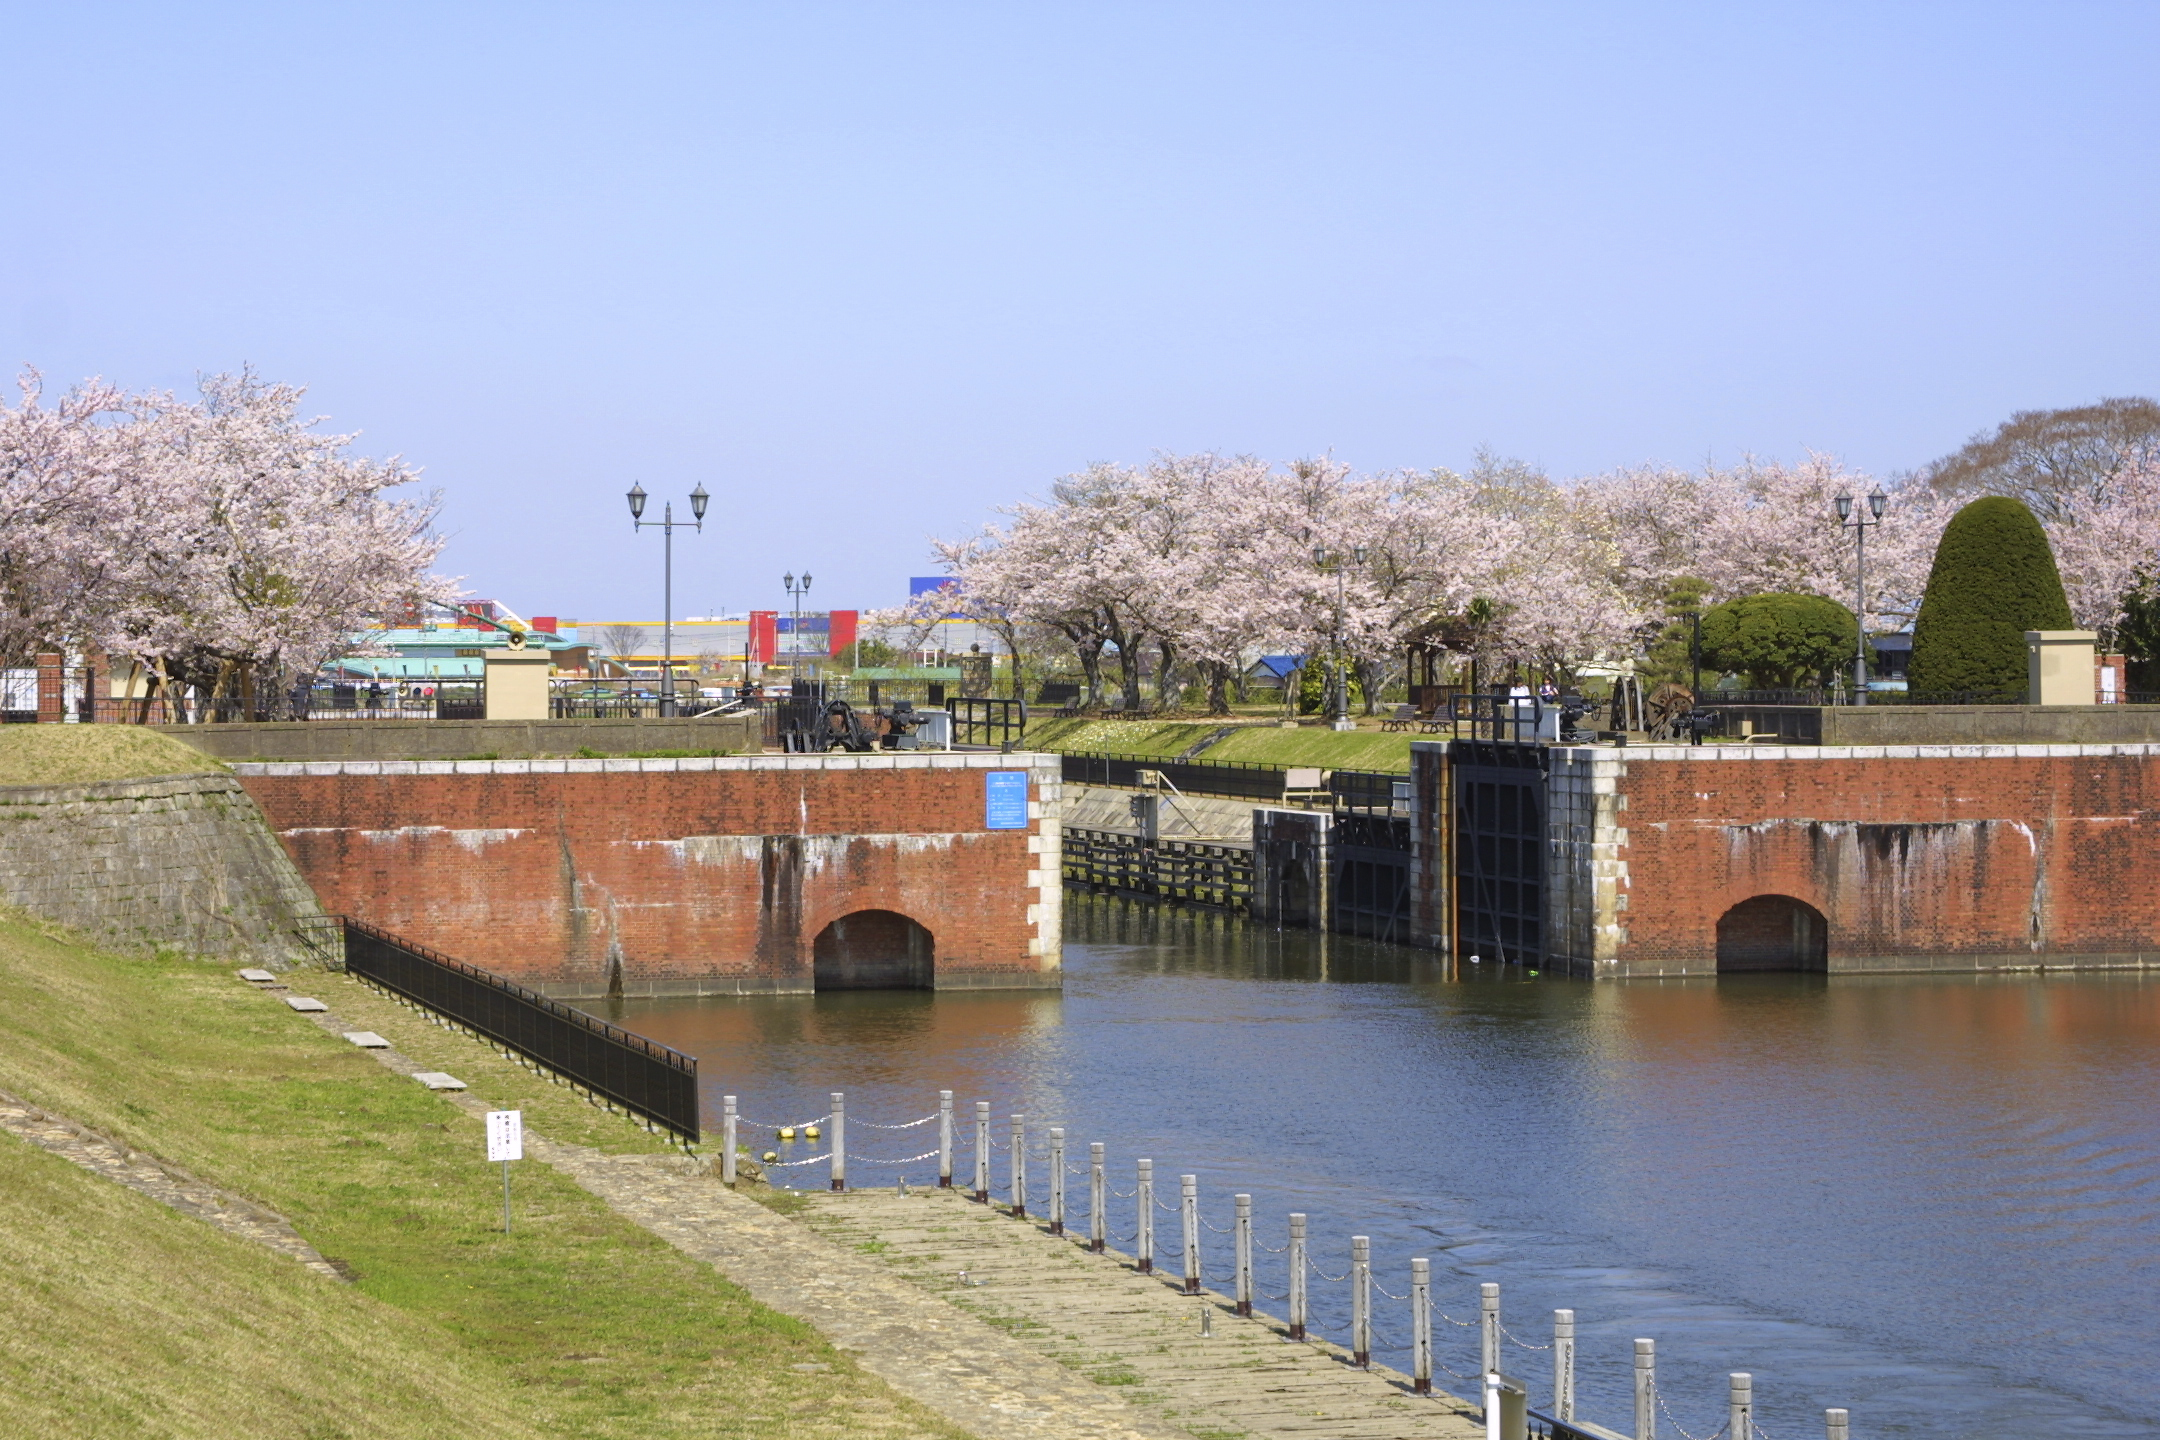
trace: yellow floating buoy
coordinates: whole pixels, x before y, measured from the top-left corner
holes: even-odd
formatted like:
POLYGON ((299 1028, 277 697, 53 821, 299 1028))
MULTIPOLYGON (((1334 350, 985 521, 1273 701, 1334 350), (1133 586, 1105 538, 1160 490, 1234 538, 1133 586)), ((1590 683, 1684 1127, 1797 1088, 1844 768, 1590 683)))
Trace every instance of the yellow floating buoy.
POLYGON ((773 1162, 779 1159, 777 1152, 768 1150, 763 1155, 763 1160, 768 1163, 773 1162))
POLYGON ((804 1127, 803 1133, 805 1138, 813 1141, 819 1139, 821 1135, 820 1127, 814 1123, 804 1127))
POLYGON ((786 1126, 780 1128, 777 1133, 777 1138, 782 1141, 792 1141, 796 1136, 795 1127, 786 1126))

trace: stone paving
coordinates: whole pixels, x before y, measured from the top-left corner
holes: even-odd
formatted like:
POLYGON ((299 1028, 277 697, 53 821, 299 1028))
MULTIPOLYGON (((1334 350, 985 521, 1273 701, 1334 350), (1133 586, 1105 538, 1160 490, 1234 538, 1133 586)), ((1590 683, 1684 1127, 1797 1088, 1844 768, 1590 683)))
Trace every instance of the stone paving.
POLYGON ((1111 1386, 1125 1387, 1136 1402, 1203 1437, 1355 1437, 1359 1440, 1417 1437, 1470 1440, 1486 1433, 1472 1408, 1453 1396, 1415 1397, 1405 1376, 1378 1366, 1357 1369, 1343 1349, 1322 1341, 1290 1342, 1285 1323, 1268 1316, 1237 1317, 1230 1297, 1209 1291, 1188 1297, 1179 1277, 1140 1273, 1131 1257, 1112 1251, 1092 1255, 1075 1238, 1052 1236, 1045 1224, 970 1201, 963 1191, 930 1189, 813 1193, 804 1216, 813 1230, 876 1256, 895 1273, 1000 1327, 1031 1347, 1111 1386))

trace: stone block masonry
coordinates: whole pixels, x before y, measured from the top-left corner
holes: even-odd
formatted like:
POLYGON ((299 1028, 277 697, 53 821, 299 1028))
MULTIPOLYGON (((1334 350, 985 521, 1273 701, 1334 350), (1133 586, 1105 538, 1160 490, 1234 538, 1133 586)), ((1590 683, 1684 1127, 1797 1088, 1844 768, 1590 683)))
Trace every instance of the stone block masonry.
POLYGON ((1551 751, 1548 785, 1547 964, 1601 976, 1710 975, 1719 969, 1719 922, 1728 919, 1728 948, 1761 950, 1764 924, 1779 924, 1774 903, 1733 914, 1742 903, 1784 896, 1800 937, 1822 935, 1822 966, 1832 973, 2160 967, 2160 743, 2046 745, 1563 747, 1551 751))
POLYGON ((1060 764, 1055 756, 901 752, 885 754, 530 761, 340 761, 234 767, 323 904, 554 995, 768 993, 912 983, 947 988, 1056 987, 1061 970, 1060 764), (1021 776, 1025 806, 992 819, 998 773, 1021 776))
POLYGON ((149 946, 257 964, 288 965, 307 954, 295 927, 320 912, 314 897, 240 782, 225 774, 188 776, 57 786, 0 788, 0 901, 80 930, 100 943, 123 947, 149 946))

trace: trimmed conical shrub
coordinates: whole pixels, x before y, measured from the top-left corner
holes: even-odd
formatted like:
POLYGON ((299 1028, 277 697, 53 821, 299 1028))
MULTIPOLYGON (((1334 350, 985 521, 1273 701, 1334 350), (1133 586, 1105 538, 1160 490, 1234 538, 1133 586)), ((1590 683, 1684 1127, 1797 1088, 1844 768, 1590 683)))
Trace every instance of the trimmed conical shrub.
POLYGON ((1919 693, 1983 692, 2024 694, 2027 684, 2026 630, 2068 630, 2074 624, 2053 554, 2041 524, 2021 501, 2006 497, 1986 497, 1967 504, 1951 518, 1939 542, 1915 627, 1908 685, 1919 693))

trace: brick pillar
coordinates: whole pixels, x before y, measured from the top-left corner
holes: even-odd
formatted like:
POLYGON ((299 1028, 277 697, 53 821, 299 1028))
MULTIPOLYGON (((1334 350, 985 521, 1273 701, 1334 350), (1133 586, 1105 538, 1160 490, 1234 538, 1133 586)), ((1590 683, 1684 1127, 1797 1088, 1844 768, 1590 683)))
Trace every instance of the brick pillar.
POLYGON ((117 713, 120 707, 111 699, 110 672, 110 657, 101 652, 93 652, 85 657, 85 705, 82 720, 102 722, 124 718, 117 713))
POLYGON ((65 720, 63 655, 52 652, 39 652, 36 657, 37 679, 37 723, 61 723, 65 720))

